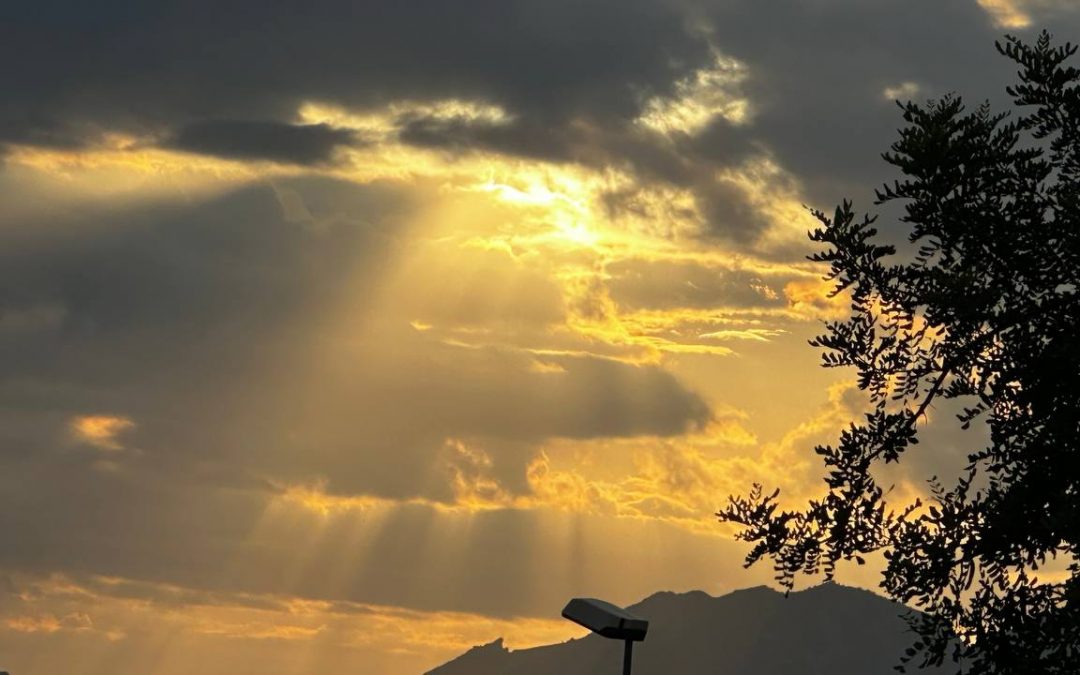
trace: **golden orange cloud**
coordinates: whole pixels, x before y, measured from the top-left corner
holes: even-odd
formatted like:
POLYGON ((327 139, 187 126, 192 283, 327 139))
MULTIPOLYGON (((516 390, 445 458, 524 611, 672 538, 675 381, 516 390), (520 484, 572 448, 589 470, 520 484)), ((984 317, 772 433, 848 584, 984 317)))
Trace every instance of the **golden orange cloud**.
POLYGON ((1025 3, 1021 0, 977 0, 978 4, 989 13, 997 27, 1017 29, 1027 28, 1031 23, 1031 18, 1026 12, 1024 7, 1025 3))
POLYGON ((819 278, 813 279, 797 279, 786 284, 783 291, 792 312, 800 316, 808 318, 833 320, 849 316, 851 311, 849 297, 845 292, 838 295, 831 295, 836 283, 819 278))
POLYGON ((274 594, 257 595, 187 589, 169 584, 92 576, 78 579, 60 575, 40 577, 14 573, 10 580, 20 589, 19 599, 0 609, 0 628, 22 633, 58 634, 73 631, 110 642, 133 640, 138 636, 167 634, 216 637, 232 640, 278 641, 370 648, 381 651, 405 650, 444 659, 477 644, 503 637, 510 648, 524 648, 561 641, 582 634, 581 628, 560 619, 500 618, 462 612, 412 610, 396 607, 340 601, 313 600, 274 594))
POLYGON ((454 438, 446 441, 445 465, 453 499, 447 502, 418 497, 400 500, 363 495, 339 496, 326 493, 324 484, 282 485, 276 500, 280 507, 296 507, 325 516, 354 513, 381 518, 405 506, 422 506, 453 517, 505 509, 563 512, 666 523, 703 536, 730 536, 731 532, 716 525, 712 515, 728 495, 742 493, 755 481, 783 488, 785 499, 795 502, 817 494, 817 459, 811 450, 815 444, 834 442, 840 430, 863 413, 862 397, 854 387, 843 382, 828 389, 828 400, 810 417, 774 441, 763 443, 747 428, 745 416, 737 411, 726 411, 700 431, 673 438, 645 437, 582 440, 557 439, 547 442, 526 467, 527 492, 513 493, 496 479, 491 458, 481 445, 454 438), (602 458, 621 457, 617 464, 602 458))
POLYGON ((116 415, 83 415, 72 418, 69 423, 72 434, 79 441, 93 446, 105 451, 119 451, 125 449, 119 441, 119 436, 124 432, 134 428, 136 424, 130 418, 116 415))
POLYGON ((712 64, 693 73, 675 84, 674 96, 652 98, 645 103, 643 112, 636 122, 647 128, 667 134, 677 133, 696 134, 705 128, 714 118, 721 117, 736 125, 748 123, 752 115, 752 104, 740 91, 742 83, 748 78, 747 66, 735 59, 716 53, 712 64))

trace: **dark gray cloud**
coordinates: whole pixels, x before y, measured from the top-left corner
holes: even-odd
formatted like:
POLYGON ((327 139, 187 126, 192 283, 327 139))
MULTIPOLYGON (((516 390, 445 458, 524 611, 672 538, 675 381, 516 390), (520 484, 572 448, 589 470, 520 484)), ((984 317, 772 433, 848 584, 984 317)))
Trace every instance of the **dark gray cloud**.
POLYGON ((790 278, 778 277, 765 279, 751 271, 717 269, 693 263, 629 260, 610 264, 606 270, 611 276, 608 286, 614 300, 627 309, 712 308, 723 307, 752 308, 783 307, 785 303, 781 293, 784 284, 790 278))
POLYGON ((595 139, 581 129, 535 122, 527 119, 504 124, 476 122, 461 118, 441 119, 433 117, 417 116, 399 120, 402 124, 399 134, 400 141, 416 146, 440 149, 456 153, 484 150, 489 150, 538 159, 561 162, 577 161, 594 164, 588 161, 590 155, 599 151, 595 139))
POLYGON ((700 180, 694 191, 700 212, 706 223, 705 233, 718 239, 739 242, 751 242, 756 235, 768 227, 769 219, 752 200, 746 190, 733 181, 725 179, 700 180))
POLYGON ((330 162, 338 148, 357 144, 356 133, 346 129, 338 129, 325 124, 297 125, 263 121, 219 120, 207 120, 182 126, 166 143, 169 147, 192 152, 241 159, 262 159, 308 165, 330 162))
POLYGON ((955 90, 976 100, 1003 96, 1011 66, 994 52, 993 41, 1001 36, 987 13, 974 2, 917 2, 833 0, 820 1, 784 0, 769 7, 755 12, 742 3, 722 3, 708 9, 718 45, 728 54, 747 63, 750 74, 743 87, 757 110, 750 133, 772 149, 783 166, 808 183, 814 197, 838 199, 831 191, 859 186, 865 193, 888 174, 880 158, 901 122, 897 111, 883 92, 906 81, 920 85, 916 99, 955 90))
MULTIPOLYGON (((227 156, 310 163, 325 161, 347 139, 340 129, 290 126, 299 104, 312 99, 366 109, 397 100, 469 99, 504 106, 515 120, 507 125, 471 125, 462 120, 408 119, 400 136, 407 142, 455 151, 483 148, 544 159, 626 167, 643 178, 693 189, 711 220, 708 232, 746 245, 760 232, 761 223, 743 216, 738 196, 708 185, 718 168, 731 167, 752 153, 767 152, 805 184, 808 200, 824 207, 846 194, 867 202, 873 186, 892 175, 878 157, 892 139, 900 118, 885 96, 884 89, 912 81, 918 98, 956 90, 974 99, 1001 98, 1013 68, 992 49, 1001 32, 975 0, 931 1, 784 0, 778 3, 643 0, 554 1, 480 0, 449 4, 416 0, 376 3, 230 0, 226 2, 95 3, 92 8, 70 0, 10 5, 4 8, 0 60, 6 98, 0 105, 0 140, 68 147, 95 140, 105 130, 128 130, 169 139, 185 149, 227 156), (631 123, 651 96, 673 94, 676 82, 711 62, 710 45, 745 64, 748 77, 739 87, 755 110, 750 123, 736 128, 719 120, 697 136, 648 134, 631 123)), ((1041 2, 1032 8, 1035 24, 1050 20, 1064 39, 1080 28, 1077 13, 1041 2)))
MULTIPOLYGON (((893 174, 879 156, 893 140, 901 117, 886 92, 911 82, 910 96, 920 100, 956 91, 974 102, 990 99, 999 106, 1009 105, 1004 92, 1015 67, 996 53, 992 42, 1003 34, 977 2, 876 2, 788 0, 767 6, 744 2, 701 2, 686 11, 711 25, 710 41, 722 52, 746 65, 748 76, 740 87, 753 109, 750 123, 735 127, 719 117, 699 134, 648 134, 629 122, 632 116, 611 114, 599 108, 580 108, 575 124, 534 124, 528 118, 500 127, 471 127, 463 123, 421 119, 410 122, 401 137, 408 142, 460 150, 482 147, 541 158, 629 168, 642 179, 688 188, 695 194, 708 223, 706 234, 737 243, 750 244, 766 225, 738 191, 714 180, 716 170, 735 166, 755 153, 771 156, 802 183, 809 202, 823 207, 850 195, 869 207, 873 189, 893 174)), ((1030 35, 1041 16, 1053 17, 1063 39, 1069 29, 1080 30, 1080 13, 1035 11, 1036 24, 1020 33, 1030 35)))
POLYGON ((400 223, 409 206, 399 188, 376 185, 362 187, 322 180, 304 180, 287 184, 304 193, 308 211, 320 226, 288 220, 270 185, 250 187, 205 203, 160 203, 131 210, 84 212, 63 223, 52 222, 1 228, 4 242, 0 275, 0 304, 6 312, 45 307, 61 308, 62 324, 36 335, 10 331, 0 337, 8 354, 0 371, 7 377, 47 372, 56 376, 94 373, 113 379, 142 376, 141 366, 163 360, 175 368, 216 370, 242 353, 269 347, 271 330, 297 318, 296 313, 332 300, 355 269, 377 275, 383 254, 402 233, 400 223), (127 368, 119 373, 110 354, 121 356, 127 368))
POLYGON ((412 0, 392 4, 334 1, 315 5, 295 0, 278 0, 269 3, 232 0, 225 2, 166 2, 137 7, 125 2, 102 2, 91 10, 75 2, 46 2, 4 8, 4 72, 8 93, 3 126, 11 128, 49 119, 62 124, 86 119, 103 125, 145 127, 182 125, 201 118, 286 120, 303 99, 327 100, 361 107, 398 99, 468 98, 489 100, 531 117, 566 121, 584 112, 597 116, 633 116, 641 90, 664 90, 672 79, 706 58, 705 41, 688 33, 685 17, 672 3, 641 0, 580 3, 479 0, 451 4, 412 0))

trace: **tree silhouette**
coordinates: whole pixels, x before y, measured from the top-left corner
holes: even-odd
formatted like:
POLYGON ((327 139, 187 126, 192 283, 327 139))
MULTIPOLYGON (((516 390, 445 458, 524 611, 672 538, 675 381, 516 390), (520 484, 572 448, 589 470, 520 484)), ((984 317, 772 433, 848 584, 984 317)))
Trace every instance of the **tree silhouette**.
POLYGON ((876 204, 902 203, 913 252, 904 255, 879 241, 872 216, 857 217, 847 200, 830 215, 812 211, 821 224, 809 236, 826 247, 810 259, 829 263, 836 294, 850 293, 851 317, 826 324, 825 333, 810 343, 823 349, 824 367, 854 367, 858 386, 870 396, 871 412, 843 431, 837 444, 815 448, 827 467, 827 494, 800 511, 781 510, 777 496, 756 484, 747 496, 732 496, 718 518, 741 526, 740 538, 753 543, 746 565, 771 557, 780 583, 790 590, 798 573, 833 575, 837 562, 880 551, 887 560, 880 586, 891 597, 923 611, 909 618, 919 637, 898 665, 939 665, 952 658, 964 673, 1076 673, 1080 665, 1080 353, 1080 70, 1066 65, 1076 46, 1056 46, 1045 31, 1033 45, 1008 35, 996 49, 1019 65, 1019 83, 1007 89, 1018 109, 1015 115, 993 113, 987 103, 968 112, 958 96, 901 105, 906 125, 883 158, 905 177, 876 191, 876 204), (875 473, 883 464, 898 462, 917 440, 927 412, 948 398, 957 401, 960 428, 984 425, 990 441, 975 433, 965 471, 949 483, 932 477, 927 502, 892 508, 875 473), (1052 558, 1066 563, 1052 576, 1038 572, 1052 558))

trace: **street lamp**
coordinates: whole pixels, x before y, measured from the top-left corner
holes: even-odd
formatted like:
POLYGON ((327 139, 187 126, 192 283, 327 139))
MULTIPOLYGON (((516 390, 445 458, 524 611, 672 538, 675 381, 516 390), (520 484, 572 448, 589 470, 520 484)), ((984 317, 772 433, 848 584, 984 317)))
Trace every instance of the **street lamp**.
POLYGON ((648 628, 648 621, 635 616, 623 609, 605 601, 591 598, 573 598, 562 611, 562 616, 606 638, 624 640, 623 675, 631 675, 632 650, 633 641, 644 641, 648 628))

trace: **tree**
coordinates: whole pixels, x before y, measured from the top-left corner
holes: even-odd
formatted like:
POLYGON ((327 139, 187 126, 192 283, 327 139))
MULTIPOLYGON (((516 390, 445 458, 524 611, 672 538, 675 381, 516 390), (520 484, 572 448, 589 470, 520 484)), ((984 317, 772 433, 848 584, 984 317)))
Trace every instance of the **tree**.
POLYGON ((825 496, 794 512, 780 508, 779 495, 756 484, 747 496, 732 496, 717 517, 740 526, 740 539, 754 543, 745 564, 771 558, 780 583, 790 590, 799 573, 833 575, 837 563, 880 551, 886 559, 880 587, 892 598, 920 610, 909 619, 919 636, 897 668, 959 662, 963 673, 1076 673, 1080 662, 1080 388, 1080 70, 1066 65, 1076 46, 1056 46, 1045 31, 1032 46, 1010 35, 996 49, 1019 66, 1019 83, 1007 89, 1017 108, 1014 115, 992 113, 988 103, 968 111, 958 96, 900 105, 906 125, 883 158, 905 177, 876 191, 876 204, 899 202, 912 247, 909 254, 881 242, 872 216, 857 216, 846 199, 831 216, 812 210, 820 225, 809 236, 826 247, 810 259, 828 263, 836 294, 850 294, 851 317, 830 323, 812 345, 823 349, 824 367, 851 367, 870 401, 870 412, 843 431, 837 444, 815 448, 827 468, 825 496), (951 399, 963 430, 980 424, 990 438, 975 433, 965 472, 948 482, 932 477, 926 502, 891 507, 879 478, 881 466, 901 461, 917 442, 927 414, 951 399), (1068 564, 1052 578, 1038 575, 1050 558, 1068 564))

